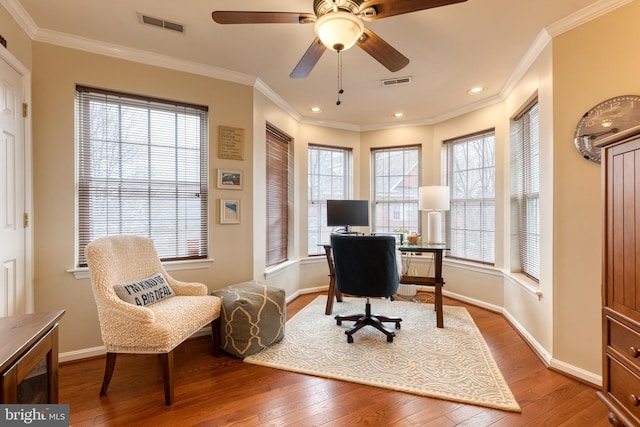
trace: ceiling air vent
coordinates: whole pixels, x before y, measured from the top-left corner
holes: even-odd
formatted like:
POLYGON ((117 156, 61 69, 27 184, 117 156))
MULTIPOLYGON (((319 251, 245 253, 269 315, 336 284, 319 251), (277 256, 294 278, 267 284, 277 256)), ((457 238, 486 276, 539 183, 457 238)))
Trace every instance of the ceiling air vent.
POLYGON ((388 79, 381 80, 381 85, 384 87, 399 85, 404 84, 409 84, 413 81, 411 76, 406 76, 408 77, 403 77, 388 79))
POLYGON ((185 29, 185 25, 169 21, 159 18, 157 18, 142 14, 139 14, 142 23, 174 31, 181 33, 184 33, 185 29))

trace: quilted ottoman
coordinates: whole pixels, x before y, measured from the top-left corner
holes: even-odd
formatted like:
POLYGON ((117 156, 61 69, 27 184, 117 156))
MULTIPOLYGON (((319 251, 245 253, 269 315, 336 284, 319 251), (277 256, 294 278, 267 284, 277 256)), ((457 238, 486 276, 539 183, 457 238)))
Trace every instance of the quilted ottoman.
POLYGON ((284 337, 286 318, 285 291, 281 289, 252 282, 248 282, 229 286, 211 293, 221 298, 222 302, 220 329, 221 349, 230 354, 242 358, 258 352, 279 341, 284 337))

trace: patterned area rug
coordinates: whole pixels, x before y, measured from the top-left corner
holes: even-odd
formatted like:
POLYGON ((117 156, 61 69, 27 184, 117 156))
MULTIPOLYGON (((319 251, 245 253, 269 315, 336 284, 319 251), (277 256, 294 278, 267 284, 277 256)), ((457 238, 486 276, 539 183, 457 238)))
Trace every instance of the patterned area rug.
MULTIPOLYGON (((510 411, 520 412, 520 408, 495 362, 480 332, 466 309, 462 307, 444 306, 445 328, 437 329, 433 304, 372 299, 372 312, 401 317, 403 321, 392 343, 388 343, 384 334, 371 327, 364 327, 354 334, 354 343, 348 344, 344 332, 353 322, 345 322, 338 327, 333 317, 324 314, 326 296, 320 296, 287 322, 284 340, 263 351, 245 358, 245 362, 296 372, 368 385, 426 396, 510 411)), ((345 298, 345 302, 334 304, 334 314, 351 314, 364 312, 365 299, 345 298)))

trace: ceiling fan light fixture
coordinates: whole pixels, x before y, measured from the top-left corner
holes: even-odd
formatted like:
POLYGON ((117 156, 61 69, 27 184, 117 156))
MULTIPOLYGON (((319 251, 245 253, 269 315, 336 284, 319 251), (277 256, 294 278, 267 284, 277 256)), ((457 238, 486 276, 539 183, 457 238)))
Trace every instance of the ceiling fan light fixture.
POLYGON ((361 36, 364 30, 364 24, 360 19, 351 13, 342 11, 328 13, 318 18, 314 26, 314 30, 317 36, 323 44, 329 49, 336 51, 343 51, 352 47, 361 36))

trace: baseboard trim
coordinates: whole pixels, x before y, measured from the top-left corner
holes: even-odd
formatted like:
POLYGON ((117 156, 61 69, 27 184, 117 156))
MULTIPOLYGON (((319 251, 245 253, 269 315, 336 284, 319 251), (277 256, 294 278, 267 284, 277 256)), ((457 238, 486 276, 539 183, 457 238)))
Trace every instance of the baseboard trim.
MULTIPOLYGON (((495 312, 501 313, 509 323, 530 347, 545 366, 566 375, 598 388, 602 386, 602 377, 595 374, 562 361, 553 358, 549 352, 523 327, 509 311, 501 307, 443 290, 443 295, 495 312)), ((428 287, 427 291, 432 290, 428 287)))
POLYGON ((106 354, 106 350, 104 346, 99 346, 90 348, 67 352, 60 353, 58 358, 60 363, 72 362, 72 361, 91 358, 101 356, 106 354))
MULTIPOLYGON (((547 367, 587 383, 596 387, 602 387, 602 377, 595 374, 559 360, 553 358, 506 309, 498 306, 461 295, 443 290, 443 295, 495 312, 502 314, 516 331, 532 349, 538 357, 547 367)), ((106 354, 106 349, 102 346, 89 348, 75 351, 60 353, 59 358, 60 363, 71 362, 77 360, 101 356, 106 354)), ((317 287, 300 289, 290 295, 286 299, 287 303, 301 295, 325 291, 328 289, 328 286, 319 286, 317 287)), ((202 337, 211 333, 210 324, 196 333, 190 338, 202 337)), ((431 292, 433 291, 433 287, 419 287, 420 290, 431 292)))
POLYGON ((602 376, 597 375, 593 373, 576 367, 556 359, 552 359, 549 368, 560 372, 564 374, 572 377, 576 379, 587 383, 595 387, 600 388, 602 387, 603 380, 602 376))
MULTIPOLYGON (((102 346, 99 346, 90 348, 67 352, 63 352, 58 355, 59 363, 63 364, 68 362, 72 362, 78 360, 92 358, 102 356, 106 354, 106 349, 103 344, 102 346)), ((188 339, 196 338, 211 335, 211 327, 212 326, 208 325, 195 333, 190 337, 188 339)))

